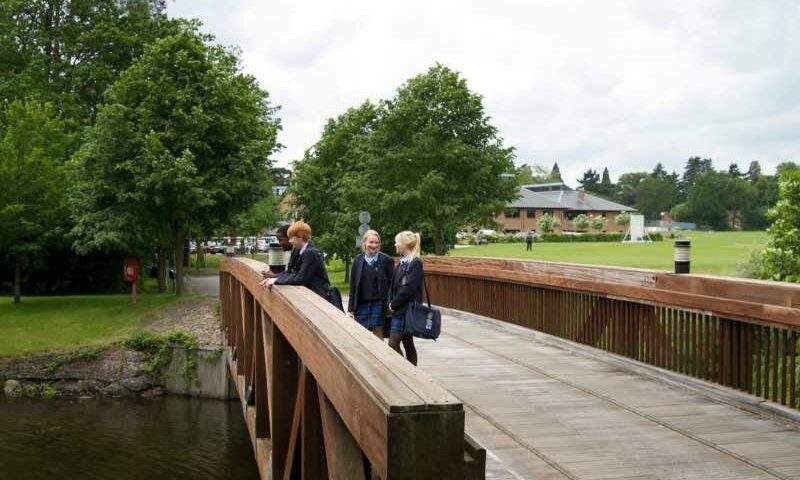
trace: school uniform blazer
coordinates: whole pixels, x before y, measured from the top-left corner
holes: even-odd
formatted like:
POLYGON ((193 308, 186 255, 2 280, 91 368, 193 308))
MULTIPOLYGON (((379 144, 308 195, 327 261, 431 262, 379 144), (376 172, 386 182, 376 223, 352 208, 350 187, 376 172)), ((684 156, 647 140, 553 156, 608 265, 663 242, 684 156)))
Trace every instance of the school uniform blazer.
POLYGON ((330 285, 324 264, 322 253, 309 243, 306 248, 301 254, 297 255, 295 263, 290 260, 290 269, 277 275, 275 283, 279 285, 300 285, 305 286, 326 299, 330 285))
POLYGON ((400 264, 395 268, 389 293, 389 308, 396 314, 404 313, 409 303, 414 300, 422 303, 423 277, 423 267, 421 259, 417 258, 406 264, 400 264))
MULTIPOLYGON (((376 261, 378 262, 378 277, 379 299, 386 299, 388 293, 394 270, 394 260, 389 256, 382 252, 378 252, 376 261)), ((355 259, 351 267, 350 279, 349 283, 350 287, 348 307, 348 312, 356 312, 358 305, 358 294, 364 263, 365 254, 361 253, 355 259)), ((385 311, 386 307, 385 302, 382 301, 385 311)))

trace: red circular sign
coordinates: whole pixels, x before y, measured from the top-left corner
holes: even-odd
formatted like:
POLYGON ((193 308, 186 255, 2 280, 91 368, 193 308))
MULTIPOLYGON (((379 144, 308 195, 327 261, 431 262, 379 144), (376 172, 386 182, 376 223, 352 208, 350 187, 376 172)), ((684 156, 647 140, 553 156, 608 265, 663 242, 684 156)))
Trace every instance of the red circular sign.
POLYGON ((125 281, 130 283, 134 283, 138 280, 139 270, 139 264, 138 259, 134 258, 129 258, 124 260, 123 265, 123 274, 125 281))

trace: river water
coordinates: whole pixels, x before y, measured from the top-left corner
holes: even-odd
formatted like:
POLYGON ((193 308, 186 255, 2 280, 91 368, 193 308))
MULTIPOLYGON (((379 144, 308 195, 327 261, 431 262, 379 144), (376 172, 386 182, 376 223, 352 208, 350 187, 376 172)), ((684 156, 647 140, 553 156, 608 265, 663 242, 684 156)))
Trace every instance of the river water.
POLYGON ((240 405, 234 402, 173 396, 145 399, 109 399, 105 398, 44 400, 38 399, 0 400, 0 480, 72 479, 158 480, 163 479, 257 479, 258 475, 240 405))

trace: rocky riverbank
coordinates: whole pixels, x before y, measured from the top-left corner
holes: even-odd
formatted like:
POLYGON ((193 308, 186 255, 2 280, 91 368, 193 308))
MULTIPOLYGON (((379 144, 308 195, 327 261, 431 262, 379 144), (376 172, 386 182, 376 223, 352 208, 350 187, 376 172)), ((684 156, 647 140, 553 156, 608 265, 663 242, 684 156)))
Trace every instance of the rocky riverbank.
POLYGON ((186 365, 185 369, 176 368, 172 363, 173 346, 181 348, 212 350, 222 348, 219 330, 218 300, 210 298, 196 298, 163 311, 139 333, 127 341, 105 347, 93 348, 79 348, 74 351, 33 355, 20 358, 0 359, 0 381, 3 385, 5 395, 10 397, 27 396, 55 397, 60 396, 152 396, 164 394, 167 380, 164 373, 180 371, 189 377, 196 376, 187 370, 196 368, 195 356, 185 354, 180 357, 186 365))
POLYGON ((47 354, 30 356, 25 358, 0 360, 0 378, 5 380, 4 392, 8 396, 90 396, 95 395, 120 396, 159 395, 163 393, 158 376, 148 372, 149 356, 145 353, 119 347, 111 347, 103 350, 80 350, 64 354, 47 354))

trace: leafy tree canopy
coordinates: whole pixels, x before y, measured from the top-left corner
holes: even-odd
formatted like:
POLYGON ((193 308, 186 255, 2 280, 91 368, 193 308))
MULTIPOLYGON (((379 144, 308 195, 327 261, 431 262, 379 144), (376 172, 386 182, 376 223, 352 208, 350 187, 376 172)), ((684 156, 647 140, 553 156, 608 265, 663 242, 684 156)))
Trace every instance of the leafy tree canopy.
POLYGON ((765 271, 763 275, 770 279, 800 282, 800 227, 800 170, 794 169, 784 169, 780 176, 780 199, 772 210, 768 214, 773 223, 768 230, 769 239, 766 249, 762 252, 765 271))
POLYGON ((426 72, 411 79, 398 89, 394 97, 375 106, 368 104, 328 123, 321 139, 296 166, 296 179, 292 188, 308 218, 319 222, 312 225, 321 236, 330 235, 343 239, 355 237, 358 210, 368 209, 372 215, 372 226, 389 235, 405 229, 420 231, 424 240, 438 253, 445 253, 458 226, 490 222, 517 193, 517 182, 506 177, 514 171, 512 149, 505 147, 484 110, 481 97, 470 91, 464 79, 456 72, 438 63, 426 72), (334 192, 337 198, 331 199, 325 192, 334 192), (313 195, 310 189, 324 193, 313 195))
POLYGON ((21 271, 26 257, 40 250, 49 238, 63 233, 65 214, 64 205, 65 185, 64 166, 71 138, 64 133, 64 124, 56 115, 52 105, 31 101, 14 100, 2 112, 3 121, 0 125, 0 186, 0 244, 0 252, 14 257, 15 269, 15 301, 19 302, 21 271))
POLYGON ((106 224, 97 225, 97 220, 122 211, 130 213, 123 219, 129 229, 139 229, 157 238, 171 238, 178 272, 175 290, 179 293, 184 238, 188 227, 212 228, 222 225, 268 194, 270 155, 278 146, 276 138, 279 127, 266 92, 260 89, 253 77, 239 73, 237 57, 221 47, 208 44, 209 39, 187 26, 179 33, 159 40, 126 70, 107 93, 96 124, 88 134, 84 147, 75 159, 75 204, 83 207, 73 211, 77 225, 74 233, 89 245, 100 244, 120 226, 106 224))

